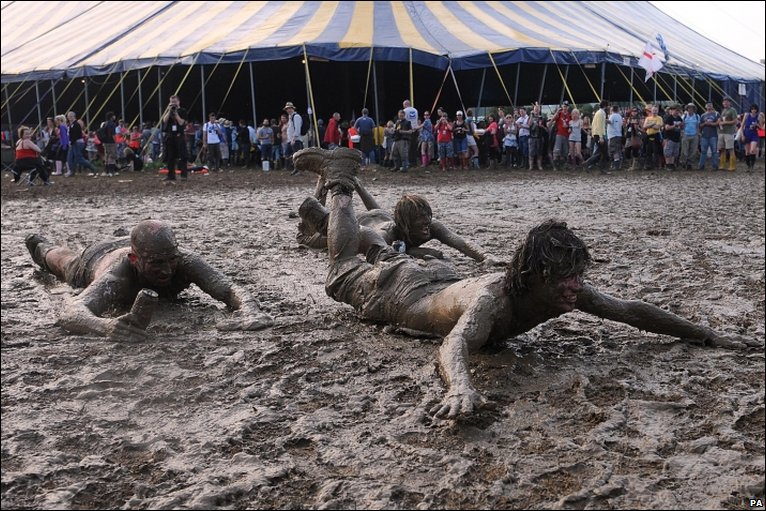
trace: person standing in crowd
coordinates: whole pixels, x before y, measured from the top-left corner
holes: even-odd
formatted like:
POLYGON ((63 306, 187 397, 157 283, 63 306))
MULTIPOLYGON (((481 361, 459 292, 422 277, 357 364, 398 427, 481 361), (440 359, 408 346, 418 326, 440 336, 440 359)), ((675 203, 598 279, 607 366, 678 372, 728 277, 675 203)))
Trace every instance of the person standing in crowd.
POLYGON ((184 128, 184 139, 186 146, 187 153, 190 160, 196 160, 198 155, 196 153, 196 132, 195 123, 191 121, 187 122, 184 128))
POLYGON ((323 147, 330 150, 337 148, 340 144, 341 135, 340 124, 341 116, 339 112, 334 112, 329 120, 327 127, 324 134, 323 143, 323 147))
POLYGON ((366 108, 362 108, 362 116, 355 121, 354 126, 360 138, 359 148, 363 155, 363 168, 375 162, 374 150, 375 146, 374 141, 374 133, 375 123, 373 119, 369 117, 369 110, 366 108))
POLYGON ((270 162, 272 157, 272 151, 274 144, 274 131, 270 125, 269 119, 265 118, 262 123, 262 125, 257 131, 256 135, 261 155, 262 164, 265 162, 270 162))
POLYGON ((279 154, 278 159, 275 155, 275 165, 281 162, 281 167, 286 169, 286 162, 285 160, 289 145, 287 135, 288 124, 289 120, 287 114, 283 113, 280 117, 280 121, 278 125, 276 124, 275 120, 272 120, 272 126, 278 127, 274 135, 277 140, 276 144, 279 154))
POLYGON ((470 168, 479 169, 479 150, 476 138, 476 131, 477 127, 472 109, 467 109, 466 112, 467 136, 467 143, 469 152, 468 154, 468 158, 470 162, 470 168))
POLYGON ((568 138, 569 148, 569 161, 575 166, 579 166, 582 162, 582 134, 583 122, 581 118, 579 109, 576 108, 571 111, 571 118, 569 122, 569 127, 570 129, 568 138))
MULTIPOLYGON (((456 118, 452 126, 453 145, 454 157, 459 160, 461 169, 466 170, 468 169, 468 145, 467 141, 468 131, 467 123, 464 119, 464 115, 462 111, 456 111, 456 118)), ((455 162, 455 167, 458 165, 455 162)))
POLYGON ((244 119, 240 119, 238 125, 237 133, 236 137, 238 149, 238 160, 242 168, 246 168, 250 166, 251 160, 251 151, 250 132, 246 122, 244 119))
MULTIPOLYGON (((585 163, 587 171, 592 169, 596 163, 600 163, 606 154, 607 126, 607 117, 606 110, 609 105, 608 101, 602 100, 599 105, 598 111, 594 114, 591 126, 592 142, 591 156, 585 163)), ((602 168, 601 173, 606 173, 602 168)))
POLYGON ((506 168, 517 168, 518 148, 517 130, 512 114, 506 115, 505 130, 505 135, 503 138, 503 149, 505 161, 504 165, 506 168))
POLYGON ((686 104, 686 111, 682 117, 683 125, 683 130, 679 160, 679 166, 683 165, 686 170, 692 170, 692 164, 696 157, 696 151, 699 146, 700 124, 700 116, 696 112, 696 106, 692 103, 686 104))
POLYGON ((70 111, 67 115, 70 144, 67 156, 67 162, 69 169, 69 175, 76 173, 78 165, 88 168, 91 172, 95 172, 95 168, 84 156, 85 144, 83 134, 84 125, 81 120, 77 119, 75 111, 70 111))
POLYGON ((528 167, 531 171, 532 165, 531 161, 529 158, 529 136, 530 132, 529 125, 529 118, 525 108, 520 108, 518 117, 516 120, 516 124, 518 131, 519 154, 521 158, 521 168, 523 169, 528 167))
POLYGON ((287 102, 283 109, 288 114, 287 133, 287 152, 285 155, 286 168, 292 170, 291 175, 296 175, 299 171, 293 167, 292 158, 292 154, 303 148, 303 144, 301 136, 303 120, 300 114, 297 114, 294 104, 291 102, 287 102))
POLYGON ((661 149, 661 139, 662 120, 658 113, 660 111, 656 105, 647 105, 647 116, 643 123, 644 134, 645 170, 653 170, 659 163, 661 149))
POLYGON ((718 158, 716 158, 717 142, 717 128, 720 115, 715 111, 712 103, 708 102, 705 106, 705 111, 700 117, 700 157, 698 166, 698 170, 705 170, 706 163, 709 150, 712 154, 711 163, 714 171, 718 171, 718 158))
POLYGON ((676 160, 679 155, 680 149, 681 135, 684 123, 678 112, 678 105, 671 105, 669 109, 669 113, 663 121, 664 127, 664 137, 665 141, 664 154, 666 163, 666 167, 670 170, 676 170, 676 160))
POLYGON ((453 138, 452 130, 452 126, 449 121, 446 112, 443 112, 435 127, 437 135, 437 140, 439 159, 439 163, 441 171, 446 171, 448 164, 450 169, 452 169, 453 146, 452 142, 453 138))
POLYGON ((434 128, 430 118, 430 111, 424 111, 423 117, 423 121, 418 128, 419 132, 419 140, 421 151, 421 168, 425 168, 429 165, 431 156, 433 154, 434 146, 434 128))
POLYGON ((165 180, 165 184, 175 184, 176 180, 176 169, 179 168, 181 172, 181 179, 187 179, 187 157, 186 146, 183 135, 187 114, 184 109, 180 107, 180 98, 176 95, 171 95, 168 106, 162 117, 163 130, 164 136, 163 144, 164 148, 164 161, 168 170, 165 180))
POLYGON ((611 168, 615 170, 619 170, 621 166, 623 151, 623 139, 622 134, 623 122, 623 118, 619 111, 618 105, 613 105, 611 114, 608 120, 607 128, 608 150, 611 161, 611 168))
POLYGON ((532 112, 529 116, 528 124, 529 128, 528 150, 529 154, 529 170, 533 170, 533 166, 536 165, 537 170, 542 170, 543 166, 542 158, 546 151, 543 138, 543 131, 545 131, 545 121, 541 113, 539 104, 535 103, 532 112))
POLYGON ((560 170, 566 163, 568 159, 568 152, 569 146, 568 141, 571 129, 570 124, 571 116, 569 112, 569 104, 565 100, 554 115, 552 120, 554 124, 555 138, 553 150, 553 156, 552 161, 554 170, 560 170))
POLYGON ((728 171, 736 171, 736 157, 734 145, 738 112, 732 106, 732 99, 727 96, 723 98, 723 108, 719 120, 718 142, 719 160, 719 168, 722 170, 726 169, 726 162, 728 157, 729 164, 728 171))
POLYGON ((117 170, 117 146, 115 142, 115 133, 117 129, 116 117, 114 112, 106 112, 105 120, 101 127, 97 130, 97 134, 102 143, 104 151, 104 156, 105 172, 107 176, 113 176, 117 170))
POLYGON ((60 175, 65 174, 65 177, 71 177, 73 174, 67 165, 67 159, 70 142, 66 121, 66 117, 63 115, 57 115, 55 118, 55 122, 57 129, 57 134, 59 141, 59 147, 55 158, 56 164, 55 163, 56 170, 53 175, 60 175), (63 172, 66 167, 67 171, 63 172))
POLYGON ((634 171, 638 169, 638 163, 640 156, 642 141, 641 121, 638 108, 634 107, 628 110, 624 121, 625 129, 625 158, 630 158, 631 162, 630 171, 634 171))
POLYGON ((409 165, 412 166, 417 165, 417 154, 418 134, 417 129, 419 126, 419 114, 417 109, 412 106, 410 100, 407 99, 403 101, 403 109, 405 113, 405 118, 410 122, 411 130, 408 148, 408 157, 409 165))
POLYGON ((394 144, 391 157, 394 163, 393 171, 407 172, 409 167, 409 152, 410 138, 413 131, 412 124, 407 118, 404 110, 398 111, 398 119, 394 127, 394 144))
POLYGON ((743 142, 745 150, 745 159, 747 168, 747 172, 752 172, 754 167, 758 150, 759 109, 757 104, 751 104, 749 113, 743 117, 742 126, 742 133, 744 140, 743 142))
POLYGON ((222 127, 216 118, 216 113, 211 112, 208 117, 208 121, 203 126, 202 136, 203 148, 206 154, 208 164, 210 172, 219 172, 221 163, 221 146, 223 139, 222 127))
POLYGON ((392 170, 396 170, 393 163, 393 151, 395 143, 395 126, 394 122, 389 120, 386 125, 383 131, 384 135, 384 167, 393 167, 392 170))

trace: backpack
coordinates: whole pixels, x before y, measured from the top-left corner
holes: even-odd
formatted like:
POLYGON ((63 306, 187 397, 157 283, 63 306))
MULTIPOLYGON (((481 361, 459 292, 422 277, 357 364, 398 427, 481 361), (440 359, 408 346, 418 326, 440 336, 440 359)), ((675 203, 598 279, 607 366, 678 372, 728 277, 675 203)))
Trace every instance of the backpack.
POLYGON ((105 124, 103 124, 98 128, 96 130, 96 135, 102 143, 108 136, 108 135, 105 124))

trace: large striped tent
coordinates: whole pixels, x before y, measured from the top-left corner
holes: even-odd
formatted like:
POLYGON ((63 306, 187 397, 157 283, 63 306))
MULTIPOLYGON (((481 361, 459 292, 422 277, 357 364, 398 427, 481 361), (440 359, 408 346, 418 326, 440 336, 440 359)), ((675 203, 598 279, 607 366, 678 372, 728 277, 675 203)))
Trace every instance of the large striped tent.
MULTIPOLYGON (((670 54, 660 86, 666 99, 683 100, 684 94, 699 103, 703 97, 738 93, 740 84, 746 84, 746 99, 763 103, 764 66, 714 43, 645 2, 454 1, 450 2, 394 1, 353 2, 345 1, 235 1, 197 2, 3 1, 1 42, 2 76, 6 97, 12 83, 34 83, 45 90, 46 83, 88 78, 111 77, 133 73, 140 89, 146 78, 140 70, 172 69, 174 83, 186 79, 190 67, 203 68, 202 87, 208 86, 210 71, 243 81, 246 73, 234 75, 232 69, 248 64, 269 63, 255 68, 256 81, 266 73, 283 75, 293 97, 309 76, 301 66, 280 67, 282 62, 308 60, 335 64, 316 70, 314 84, 320 87, 328 75, 349 81, 362 77, 345 95, 350 103, 361 103, 354 90, 363 87, 367 99, 370 63, 382 66, 377 73, 396 77, 406 85, 397 98, 410 94, 432 98, 445 70, 451 70, 467 96, 484 95, 486 101, 502 104, 540 100, 554 102, 566 92, 576 100, 595 101, 601 96, 622 100, 657 97, 658 91, 643 84, 643 72, 637 61, 649 41, 657 55, 663 55, 656 35, 660 33, 670 54)), ((151 77, 147 81, 163 89, 162 79, 151 77)), ((250 91, 259 89, 251 76, 250 91)), ((255 93, 251 105, 255 114, 255 93)))

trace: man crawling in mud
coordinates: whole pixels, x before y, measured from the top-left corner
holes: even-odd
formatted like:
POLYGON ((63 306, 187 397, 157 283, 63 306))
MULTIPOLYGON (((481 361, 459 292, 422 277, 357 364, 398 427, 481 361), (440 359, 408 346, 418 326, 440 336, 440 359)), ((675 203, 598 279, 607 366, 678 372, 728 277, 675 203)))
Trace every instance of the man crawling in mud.
MULTIPOLYGON (((489 265, 502 263, 476 245, 467 241, 446 227, 442 222, 433 219, 431 207, 425 198, 414 194, 404 194, 396 204, 393 215, 379 206, 377 202, 356 178, 355 189, 368 211, 362 213, 357 216, 358 225, 375 229, 388 244, 403 243, 402 249, 410 256, 423 259, 430 258, 442 259, 444 255, 440 250, 420 246, 433 239, 455 249, 477 261, 489 265)), ((324 179, 320 176, 317 185, 315 197, 308 197, 299 208, 300 222, 297 237, 299 244, 312 248, 327 249, 327 225, 329 210, 324 205, 326 194, 324 179)))
POLYGON ((463 280, 441 261, 419 261, 397 252, 376 231, 359 225, 352 209, 352 195, 362 154, 342 147, 331 151, 311 147, 293 155, 296 169, 313 171, 324 176, 329 195, 328 241, 330 265, 326 283, 326 293, 337 301, 351 304, 366 318, 445 337, 438 354, 441 375, 448 388, 447 396, 430 411, 437 417, 455 418, 469 415, 489 403, 472 385, 466 356, 489 342, 515 337, 550 319, 576 309, 604 318, 625 323, 640 329, 681 338, 694 343, 729 348, 741 348, 760 343, 722 335, 705 326, 700 326, 645 302, 622 300, 608 295, 583 282, 583 274, 591 259, 585 244, 562 222, 548 221, 532 229, 504 272, 463 280), (366 255, 366 262, 357 257, 358 252, 366 255))
POLYGON ((207 263, 198 254, 178 248, 174 233, 168 224, 154 220, 145 220, 136 225, 129 237, 92 244, 79 254, 66 247, 54 245, 37 233, 26 236, 25 242, 34 262, 74 288, 86 288, 69 301, 59 322, 65 329, 73 333, 94 333, 116 341, 143 341, 148 337, 144 327, 132 311, 113 319, 100 317, 105 311, 129 309, 142 289, 150 289, 162 298, 173 300, 177 294, 193 284, 214 298, 223 302, 232 309, 239 311, 239 316, 217 323, 218 330, 255 330, 271 326, 274 320, 267 314, 260 312, 258 302, 245 291, 207 263))

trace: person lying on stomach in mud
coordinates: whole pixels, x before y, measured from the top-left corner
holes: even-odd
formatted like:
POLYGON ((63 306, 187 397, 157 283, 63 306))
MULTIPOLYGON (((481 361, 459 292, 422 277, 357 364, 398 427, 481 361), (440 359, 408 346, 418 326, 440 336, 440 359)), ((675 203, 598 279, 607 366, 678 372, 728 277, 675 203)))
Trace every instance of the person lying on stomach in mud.
POLYGON ((134 227, 129 238, 124 238, 91 244, 80 255, 66 247, 54 245, 38 233, 26 236, 25 242, 34 262, 74 288, 86 288, 69 301, 59 322, 70 333, 94 333, 118 341, 144 341, 147 337, 146 329, 158 297, 174 300, 176 295, 193 284, 214 298, 223 302, 231 309, 240 311, 238 316, 221 321, 216 325, 219 330, 255 330, 271 326, 274 322, 272 317, 260 311, 257 300, 193 252, 178 248, 173 229, 166 223, 154 220, 143 220, 134 227), (133 303, 131 311, 116 318, 99 317, 106 311, 130 308, 133 303))
MULTIPOLYGON (((486 265, 496 265, 504 263, 476 245, 467 241, 452 231, 439 221, 432 218, 432 210, 426 199, 418 195, 412 194, 404 194, 396 205, 393 214, 381 208, 369 192, 355 178, 355 188, 368 211, 362 213, 357 216, 358 225, 376 229, 389 245, 399 240, 398 250, 416 258, 444 258, 443 252, 435 249, 419 246, 433 239, 457 250, 471 258, 486 265)), ((327 220, 330 212, 324 205, 326 198, 326 190, 323 177, 319 176, 315 197, 308 197, 299 208, 300 221, 297 236, 298 243, 312 248, 327 249, 327 220)))
POLYGON ((328 242, 330 263, 325 290, 333 300, 353 305, 365 318, 444 337, 438 356, 440 373, 448 388, 447 396, 430 411, 437 417, 455 418, 469 415, 489 403, 471 383, 467 356, 487 343, 517 336, 548 320, 576 309, 604 318, 625 323, 643 330, 678 337, 691 343, 729 348, 742 348, 761 345, 758 341, 719 334, 710 328, 696 324, 642 301, 627 301, 604 294, 582 280, 591 259, 585 244, 562 222, 549 220, 531 230, 505 271, 465 280, 439 260, 421 261, 395 251, 377 231, 358 224, 352 206, 352 197, 356 184, 355 178, 362 154, 346 147, 329 151, 310 147, 294 154, 295 168, 322 174, 329 194, 328 242), (365 254, 366 262, 358 257, 358 253, 365 254))

